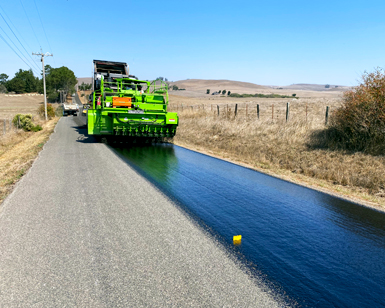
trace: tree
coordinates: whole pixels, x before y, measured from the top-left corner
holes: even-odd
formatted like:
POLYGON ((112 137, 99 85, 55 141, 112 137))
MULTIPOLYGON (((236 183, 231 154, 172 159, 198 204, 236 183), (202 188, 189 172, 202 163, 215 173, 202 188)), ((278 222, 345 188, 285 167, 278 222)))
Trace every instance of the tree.
POLYGON ((296 97, 296 94, 292 94, 292 97, 296 97))
POLYGON ((222 95, 225 95, 226 94, 226 90, 223 90, 222 93, 222 95))
POLYGON ((12 79, 6 83, 7 90, 10 92, 23 93, 25 92, 25 81, 24 81, 20 78, 14 78, 12 79))
POLYGON ((176 91, 177 90, 179 89, 178 86, 174 85, 173 84, 172 89, 176 91))
POLYGON ((231 93, 231 91, 228 91, 227 93, 228 97, 231 93))
POLYGON ((87 84, 83 82, 82 83, 82 84, 78 86, 79 90, 83 91, 90 90, 92 88, 92 84, 87 84))
POLYGON ((37 80, 37 92, 41 94, 45 93, 44 92, 43 82, 43 78, 39 79, 38 77, 37 80))
POLYGON ((26 70, 18 69, 20 70, 16 73, 14 78, 10 80, 5 82, 8 76, 5 74, 1 74, 1 79, 4 83, 4 84, 7 88, 8 91, 12 91, 17 93, 21 93, 28 92, 26 93, 36 92, 39 80, 38 78, 34 76, 32 70, 26 70))
POLYGON ((63 90, 67 92, 67 93, 71 93, 75 92, 75 87, 77 80, 73 71, 64 66, 59 68, 53 68, 48 65, 46 67, 46 83, 47 91, 53 91, 58 92, 56 91, 63 90))
POLYGON ((1 85, 5 85, 9 77, 9 76, 4 73, 0 74, 0 83, 1 85))
POLYGON ((325 88, 330 88, 330 86, 331 85, 327 84, 326 83, 325 88))
POLYGON ((45 68, 45 74, 46 76, 50 74, 50 73, 53 68, 49 65, 45 65, 44 70, 45 68))
POLYGON ((210 94, 210 89, 207 89, 207 90, 206 94, 210 94))
POLYGON ((28 93, 35 92, 37 91, 37 82, 38 78, 34 78, 36 77, 33 75, 32 69, 28 70, 24 70, 20 69, 19 70, 15 75, 14 79, 16 78, 21 79, 24 83, 25 84, 24 91, 28 93))
POLYGON ((86 91, 85 90, 86 85, 83 81, 82 84, 78 86, 78 89, 82 91, 86 91))

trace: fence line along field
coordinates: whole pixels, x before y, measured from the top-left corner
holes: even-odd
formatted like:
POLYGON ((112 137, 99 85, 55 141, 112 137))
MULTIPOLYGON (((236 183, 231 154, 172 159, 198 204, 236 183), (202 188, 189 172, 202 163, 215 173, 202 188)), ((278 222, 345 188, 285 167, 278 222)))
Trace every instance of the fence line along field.
POLYGON ((328 98, 289 99, 241 98, 190 98, 178 96, 171 96, 170 110, 178 110, 180 121, 177 134, 174 139, 174 143, 183 146, 249 165, 257 169, 307 184, 333 190, 350 197, 354 196, 362 200, 385 204, 385 180, 383 176, 385 169, 385 158, 381 156, 374 156, 358 152, 334 151, 324 148, 322 140, 318 140, 318 132, 325 128, 326 107, 329 107, 329 115, 343 103, 340 97, 328 98), (286 122, 286 110, 288 101, 290 105, 290 119, 286 122), (235 107, 237 103, 237 114, 235 117, 235 107), (259 106, 259 119, 258 117, 257 106, 259 106))
POLYGON ((269 119, 273 122, 280 122, 289 120, 304 120, 304 121, 325 123, 326 110, 328 109, 328 114, 341 105, 341 100, 337 98, 327 99, 289 99, 256 99, 247 101, 238 99, 227 100, 223 102, 211 103, 192 100, 190 103, 186 101, 179 103, 178 100, 170 105, 169 109, 174 111, 181 112, 187 111, 204 112, 209 115, 224 117, 228 119, 235 118, 240 118, 246 121, 250 121, 254 119, 263 120, 269 119))

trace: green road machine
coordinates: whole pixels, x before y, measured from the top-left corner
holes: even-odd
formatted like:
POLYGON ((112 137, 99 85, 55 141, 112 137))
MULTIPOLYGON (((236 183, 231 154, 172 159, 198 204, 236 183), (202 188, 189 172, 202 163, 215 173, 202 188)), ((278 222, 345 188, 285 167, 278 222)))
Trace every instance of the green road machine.
POLYGON ((159 79, 152 82, 139 80, 134 76, 128 74, 128 68, 126 63, 108 61, 94 60, 94 90, 90 97, 91 106, 87 113, 87 122, 88 134, 100 137, 115 138, 140 141, 145 140, 160 140, 167 137, 171 138, 175 135, 178 122, 178 117, 177 113, 167 112, 168 98, 168 85, 159 79))

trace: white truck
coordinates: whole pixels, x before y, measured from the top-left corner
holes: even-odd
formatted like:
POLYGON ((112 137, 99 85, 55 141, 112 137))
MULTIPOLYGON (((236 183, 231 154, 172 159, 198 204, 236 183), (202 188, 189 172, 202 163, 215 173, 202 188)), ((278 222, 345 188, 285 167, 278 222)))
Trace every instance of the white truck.
POLYGON ((78 104, 75 104, 73 100, 73 98, 71 103, 65 102, 67 103, 63 103, 63 116, 71 115, 77 116, 77 112, 79 112, 79 108, 78 104))

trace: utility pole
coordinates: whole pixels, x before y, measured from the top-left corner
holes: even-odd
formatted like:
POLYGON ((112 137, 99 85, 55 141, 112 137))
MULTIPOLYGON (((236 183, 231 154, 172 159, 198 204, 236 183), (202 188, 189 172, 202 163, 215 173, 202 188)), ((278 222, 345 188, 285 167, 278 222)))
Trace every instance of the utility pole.
POLYGON ((48 52, 44 54, 42 53, 42 49, 40 53, 32 53, 32 55, 37 55, 41 56, 42 67, 43 71, 43 80, 44 96, 44 100, 45 114, 45 118, 46 122, 48 120, 47 111, 47 107, 46 90, 45 73, 44 61, 44 57, 47 56, 53 56, 53 54, 48 53, 48 52))

